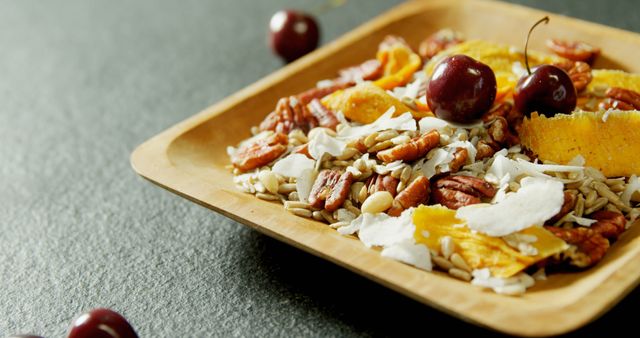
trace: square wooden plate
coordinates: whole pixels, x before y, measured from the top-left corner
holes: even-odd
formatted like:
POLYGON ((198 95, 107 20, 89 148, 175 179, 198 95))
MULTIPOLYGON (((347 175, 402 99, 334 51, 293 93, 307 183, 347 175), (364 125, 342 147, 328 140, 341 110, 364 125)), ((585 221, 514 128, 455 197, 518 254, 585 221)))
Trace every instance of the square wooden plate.
MULTIPOLYGON (((232 182, 232 173, 224 167, 229 164, 226 148, 249 136, 249 128, 259 123, 281 97, 312 87, 319 80, 333 77, 340 68, 361 62, 374 56, 379 42, 388 34, 399 34, 414 46, 431 33, 441 28, 449 27, 461 32, 468 38, 479 38, 522 46, 530 24, 547 13, 528 8, 495 2, 466 0, 437 1, 413 1, 400 5, 298 61, 281 69, 213 106, 157 135, 138 147, 130 158, 136 172, 153 183, 275 238, 333 262, 426 304, 473 323, 512 334, 534 336, 558 334, 575 329, 598 317, 615 304, 634 288, 640 280, 640 226, 631 227, 609 251, 604 260, 595 267, 580 273, 552 274, 547 281, 539 282, 522 297, 500 296, 438 273, 429 273, 380 256, 377 251, 368 249, 356 239, 342 236, 326 225, 289 214, 279 204, 266 202, 237 190, 232 182)), ((637 52, 640 48, 640 37, 636 34, 549 13, 552 23, 538 28, 531 48, 544 50, 543 42, 550 37, 585 41, 602 48, 603 52, 595 68, 617 68, 640 73, 637 52)))

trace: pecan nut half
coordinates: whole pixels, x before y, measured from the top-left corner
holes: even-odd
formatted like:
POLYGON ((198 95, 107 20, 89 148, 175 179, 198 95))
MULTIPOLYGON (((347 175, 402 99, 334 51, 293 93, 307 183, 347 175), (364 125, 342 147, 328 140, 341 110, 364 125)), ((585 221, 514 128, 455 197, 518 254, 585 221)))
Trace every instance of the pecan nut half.
POLYGON ((288 133, 292 130, 298 128, 304 131, 305 133, 318 125, 318 121, 296 97, 293 96, 289 97, 281 98, 276 105, 275 110, 268 115, 261 123, 259 127, 260 130, 271 130, 280 133, 288 133))
POLYGON ((381 63, 376 59, 372 59, 364 62, 362 64, 346 68, 339 71, 339 78, 334 81, 339 83, 343 83, 352 85, 360 81, 367 81, 374 80, 381 76, 383 72, 383 67, 381 63))
POLYGON ((635 92, 635 91, 617 87, 611 87, 606 90, 605 95, 608 99, 609 98, 620 101, 626 104, 631 106, 636 110, 640 110, 640 93, 635 92))
POLYGON ((520 143, 520 138, 509 129, 509 125, 505 117, 498 116, 492 122, 488 129, 488 133, 492 140, 499 144, 504 145, 511 146, 516 145, 520 143))
POLYGON ((439 145, 440 139, 440 134, 435 130, 416 137, 407 143, 398 145, 388 149, 381 151, 376 154, 377 158, 386 163, 393 162, 399 160, 410 162, 425 156, 429 151, 439 145))
POLYGON ((420 176, 412 182, 401 192, 395 197, 391 208, 386 212, 391 216, 398 216, 406 209, 428 202, 430 193, 430 184, 428 179, 424 176, 420 176))
POLYGON ((267 137, 246 145, 237 150, 231 157, 231 161, 234 166, 235 167, 243 171, 251 170, 267 164, 278 158, 281 155, 287 150, 288 138, 286 135, 280 133, 276 133, 267 137))
POLYGON ((476 151, 476 156, 475 160, 477 161, 482 160, 485 158, 492 157, 500 148, 500 146, 494 142, 490 140, 479 140, 476 146, 477 153, 476 151))
POLYGON ((456 175, 452 175, 441 178, 435 182, 435 186, 432 193, 433 201, 454 210, 464 206, 480 203, 482 198, 490 198, 496 195, 496 189, 489 183, 483 179, 470 176, 456 175))
POLYGON ((450 47, 460 43, 464 41, 461 34, 450 29, 443 29, 434 33, 421 42, 419 48, 419 52, 420 56, 424 59, 430 59, 438 53, 450 47))
POLYGON ((334 112, 324 106, 319 99, 313 99, 307 106, 309 111, 314 118, 318 121, 319 126, 335 130, 339 122, 334 112))
POLYGON ((560 262, 564 261, 573 266, 580 268, 585 268, 594 265, 603 258, 610 245, 609 241, 599 233, 589 228, 580 227, 567 229, 553 226, 545 226, 545 228, 559 238, 570 244, 570 248, 561 253, 558 258, 560 262))
POLYGON ((332 192, 326 200, 325 205, 325 210, 332 212, 336 210, 341 207, 348 197, 350 192, 351 186, 353 182, 353 174, 350 172, 344 172, 340 177, 335 185, 332 189, 332 192))
POLYGON ((565 41, 557 39, 551 39, 546 42, 548 48, 558 55, 573 61, 580 61, 592 64, 595 59, 600 53, 600 49, 593 46, 587 43, 579 41, 565 41))
POLYGON ((588 63, 580 61, 574 61, 568 60, 565 61, 554 63, 554 65, 564 70, 568 74, 572 81, 577 92, 580 92, 584 90, 592 80, 592 75, 591 68, 588 63))
POLYGON ((616 240, 625 230, 626 223, 627 221, 623 214, 613 211, 604 210, 600 210, 590 216, 592 218, 598 221, 590 226, 591 229, 600 234, 604 237, 610 240, 616 240))
POLYGON ((454 173, 459 171, 466 163, 469 156, 468 157, 468 152, 466 148, 457 148, 454 153, 453 156, 454 157, 450 163, 449 164, 449 168, 451 173, 454 173))
POLYGON ((397 187, 399 183, 399 180, 389 175, 381 175, 375 174, 370 177, 367 181, 368 194, 371 195, 379 191, 386 191, 390 193, 395 197, 397 193, 397 187))
POLYGON ((353 175, 349 172, 341 173, 336 170, 331 170, 327 169, 320 172, 312 187, 309 198, 309 203, 312 207, 320 209, 325 208, 327 211, 332 212, 338 209, 344 202, 348 196, 353 179, 353 175))

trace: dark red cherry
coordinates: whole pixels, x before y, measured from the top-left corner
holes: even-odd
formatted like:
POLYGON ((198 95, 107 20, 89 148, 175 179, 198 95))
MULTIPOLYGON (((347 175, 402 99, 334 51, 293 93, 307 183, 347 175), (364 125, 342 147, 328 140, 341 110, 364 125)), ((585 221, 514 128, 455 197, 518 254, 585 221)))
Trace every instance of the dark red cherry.
POLYGON ((568 74, 560 68, 552 65, 543 65, 536 67, 533 71, 529 68, 527 51, 530 36, 535 27, 542 23, 548 23, 549 17, 545 17, 533 24, 528 33, 525 45, 525 62, 528 74, 519 80, 514 91, 514 98, 515 108, 527 116, 533 112, 537 112, 550 117, 556 114, 569 114, 575 109, 577 101, 577 93, 572 81, 568 74))
POLYGON ((462 123, 467 123, 480 118, 485 112, 489 110, 496 97, 496 76, 490 67, 466 55, 454 55, 443 60, 435 68, 428 85, 427 94, 427 103, 434 114, 441 119, 462 123))
POLYGON ((312 51, 317 47, 319 40, 319 29, 315 19, 310 15, 300 12, 292 10, 281 10, 274 14, 270 20, 269 29, 269 42, 273 51, 287 62, 291 62, 312 51))
POLYGON ((132 327, 124 317, 118 313, 109 309, 103 308, 99 308, 83 314, 74 320, 67 338, 139 338, 132 327))
POLYGON ((577 93, 572 81, 568 74, 560 68, 552 65, 543 65, 534 68, 531 74, 523 77, 519 80, 514 92, 514 101, 516 109, 528 116, 533 112, 537 112, 550 117, 556 114, 569 114, 575 109, 577 101, 577 93))

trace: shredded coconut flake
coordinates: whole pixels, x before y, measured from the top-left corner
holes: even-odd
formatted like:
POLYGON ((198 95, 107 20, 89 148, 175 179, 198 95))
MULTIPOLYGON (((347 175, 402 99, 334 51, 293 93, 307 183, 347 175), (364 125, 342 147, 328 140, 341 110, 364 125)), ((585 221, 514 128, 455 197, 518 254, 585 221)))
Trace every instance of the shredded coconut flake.
POLYGON ((302 171, 300 175, 297 177, 296 184, 296 190, 301 201, 306 202, 308 201, 308 198, 317 175, 317 172, 313 169, 307 169, 302 171))
POLYGON ((337 156, 341 155, 345 148, 347 143, 343 141, 329 135, 323 130, 316 133, 313 138, 309 142, 308 149, 309 153, 314 159, 319 160, 326 153, 327 153, 333 156, 337 156))
POLYGON ((435 150, 433 157, 422 165, 422 170, 425 177, 430 178, 434 176, 437 172, 436 168, 440 165, 447 164, 451 162, 454 158, 452 154, 441 148, 435 150))
POLYGON ((415 121, 410 113, 406 112, 396 117, 392 117, 395 111, 395 107, 391 107, 385 113, 372 123, 359 126, 353 126, 347 125, 338 132, 337 137, 343 140, 354 140, 380 130, 393 129, 403 131, 413 131, 418 130, 415 121))
POLYGON ((271 171, 286 177, 297 177, 301 176, 303 171, 310 169, 313 169, 315 165, 315 161, 310 159, 306 156, 302 154, 293 153, 281 159, 275 163, 271 171))
POLYGON ((492 289, 495 292, 499 294, 510 295, 515 296, 524 294, 527 289, 535 284, 534 278, 525 273, 520 273, 515 276, 508 278, 504 278, 492 277, 489 269, 487 268, 474 270, 472 273, 473 279, 471 282, 474 285, 492 289))
POLYGON ((507 235, 527 228, 532 226, 541 225, 559 212, 564 201, 564 185, 560 182, 553 180, 541 178, 527 177, 521 180, 521 187, 517 192, 508 194, 503 200, 495 204, 477 204, 463 207, 457 210, 456 217, 466 220, 469 228, 488 235, 497 237, 507 235))
POLYGON ((632 175, 629 180, 625 189, 621 196, 622 201, 627 205, 630 205, 631 199, 635 192, 636 193, 640 193, 640 180, 636 175, 632 175))
POLYGON ((426 270, 431 270, 431 265, 430 254, 426 246, 416 243, 413 235, 415 231, 415 226, 412 222, 414 208, 406 209, 399 217, 393 217, 383 213, 376 214, 364 213, 359 216, 355 219, 347 226, 338 228, 338 232, 344 235, 349 235, 358 232, 358 236, 365 246, 370 247, 376 246, 383 248, 382 255, 417 267, 426 270))

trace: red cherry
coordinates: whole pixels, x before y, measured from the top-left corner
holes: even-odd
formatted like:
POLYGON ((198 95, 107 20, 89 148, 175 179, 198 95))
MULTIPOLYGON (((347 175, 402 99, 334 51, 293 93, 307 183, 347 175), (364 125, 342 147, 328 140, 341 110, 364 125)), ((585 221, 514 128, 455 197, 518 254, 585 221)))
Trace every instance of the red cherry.
POLYGON ((569 114, 575 109, 577 101, 577 95, 575 87, 569 75, 559 67, 551 65, 541 65, 531 70, 528 61, 528 44, 532 31, 541 23, 548 23, 549 17, 544 17, 533 25, 529 30, 525 44, 525 62, 528 74, 520 79, 517 84, 514 93, 514 103, 517 110, 528 116, 533 112, 537 112, 546 116, 551 117, 558 113, 563 114, 569 114))
POLYGON ((454 55, 443 60, 437 65, 428 84, 427 95, 427 103, 438 118, 455 122, 467 123, 479 118, 489 110, 495 99, 497 90, 495 74, 490 67, 466 55, 454 55))
POLYGON ((570 77, 564 70, 552 65, 542 65, 533 69, 531 74, 523 77, 519 80, 514 92, 514 102, 517 110, 528 116, 533 112, 537 112, 546 116, 551 117, 557 114, 569 114, 576 108, 577 98, 576 90, 570 77))
POLYGON ((273 51, 287 62, 291 62, 312 51, 317 47, 319 40, 319 29, 315 19, 310 15, 300 12, 292 10, 281 10, 274 14, 270 20, 269 29, 269 42, 273 51))
POLYGON ((132 327, 123 316, 116 312, 105 308, 97 308, 81 315, 74 320, 67 338, 139 338, 132 327))

